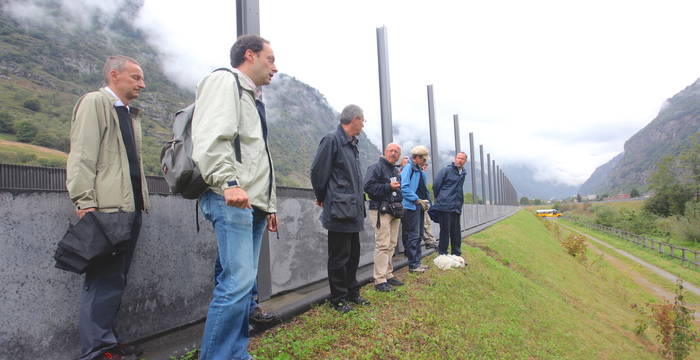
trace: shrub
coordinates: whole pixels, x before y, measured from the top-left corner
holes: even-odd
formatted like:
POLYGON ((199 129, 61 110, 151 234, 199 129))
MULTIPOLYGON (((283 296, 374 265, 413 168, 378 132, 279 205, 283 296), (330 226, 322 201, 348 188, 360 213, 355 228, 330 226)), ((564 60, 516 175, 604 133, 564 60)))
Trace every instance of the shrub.
POLYGON ((586 258, 586 249, 585 236, 578 234, 570 233, 565 240, 561 242, 562 247, 564 247, 568 254, 574 257, 578 257, 585 260, 586 258))
POLYGON ((17 139, 21 142, 29 143, 33 140, 39 130, 32 124, 25 120, 23 120, 16 123, 15 127, 17 139))
POLYGON ((13 120, 11 115, 5 112, 1 112, 0 115, 0 133, 6 133, 13 134, 15 133, 13 124, 13 120))
POLYGON ((617 212, 613 208, 606 206, 598 206, 593 208, 593 211, 596 216, 595 223, 602 225, 611 227, 615 225, 617 221, 617 212))
POLYGON ((32 100, 27 100, 23 103, 23 107, 24 107, 35 112, 37 112, 41 110, 41 105, 39 101, 34 99, 30 99, 32 100))
POLYGON ((657 337, 663 347, 659 350, 661 354, 665 359, 684 360, 698 344, 697 342, 700 338, 694 327, 693 320, 694 314, 692 310, 687 308, 684 301, 682 281, 679 280, 677 284, 676 295, 673 303, 659 304, 648 304, 652 314, 653 324, 659 333, 657 337))

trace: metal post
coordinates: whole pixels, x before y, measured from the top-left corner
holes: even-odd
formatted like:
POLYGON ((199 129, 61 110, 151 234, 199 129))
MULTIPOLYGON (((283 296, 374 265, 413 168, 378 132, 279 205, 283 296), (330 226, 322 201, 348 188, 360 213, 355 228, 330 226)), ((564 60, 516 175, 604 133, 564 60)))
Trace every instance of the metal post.
POLYGON ((437 173, 437 169, 439 166, 439 158, 435 114, 434 104, 433 89, 433 85, 427 85, 428 104, 429 116, 430 144, 431 152, 430 156, 431 158, 432 169, 431 170, 433 183, 435 183, 437 173))
POLYGON ((382 138, 383 150, 387 147, 389 143, 393 142, 392 116, 391 101, 390 82, 388 60, 388 48, 387 29, 383 26, 376 29, 377 41, 378 63, 379 79, 380 101, 382 138))
POLYGON ((470 163, 471 175, 472 201, 473 204, 478 204, 478 200, 476 182, 475 170, 474 151, 474 146, 473 133, 471 132, 469 133, 470 151, 470 157, 469 159, 470 163))
POLYGON ((488 179, 488 188, 489 200, 489 204, 492 205, 494 204, 493 198, 492 177, 493 173, 491 165, 491 160, 490 153, 488 153, 487 156, 487 160, 488 176, 487 181, 488 179))
POLYGON ((455 146, 455 154, 460 152, 461 150, 461 144, 460 137, 459 124, 458 115, 454 113, 453 118, 454 126, 455 146))
POLYGON ((496 167, 496 191, 497 201, 496 201, 498 205, 502 205, 501 188, 501 180, 500 175, 501 177, 500 167, 498 164, 496 167))
POLYGON ((481 181, 482 199, 485 206, 486 204, 486 186, 484 180, 484 162, 483 145, 479 144, 480 156, 480 169, 481 181))
POLYGON ((493 174, 492 178, 493 186, 493 203, 494 205, 497 204, 496 187, 496 167, 495 160, 492 160, 491 169, 491 170, 493 174))
POLYGON ((237 25, 237 32, 238 36, 252 34, 259 35, 260 33, 259 0, 237 0, 236 3, 237 25))

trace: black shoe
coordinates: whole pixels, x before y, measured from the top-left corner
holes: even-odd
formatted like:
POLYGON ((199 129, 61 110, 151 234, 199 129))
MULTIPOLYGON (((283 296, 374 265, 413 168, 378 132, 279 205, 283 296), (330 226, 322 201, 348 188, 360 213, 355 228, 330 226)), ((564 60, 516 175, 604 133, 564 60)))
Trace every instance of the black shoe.
POLYGON ((404 285, 404 283, 394 277, 387 279, 387 283, 392 286, 400 286, 404 285))
POLYGON ((274 323, 279 322, 279 318, 276 314, 272 312, 268 313, 263 311, 260 307, 256 307, 253 312, 249 317, 249 321, 255 323, 263 324, 274 323))
POLYGON ((395 289, 387 282, 375 285, 375 288, 377 291, 386 292, 394 291, 395 289))
POLYGON ((120 343, 121 344, 117 344, 117 346, 113 351, 123 356, 127 356, 131 355, 140 356, 144 353, 143 349, 139 348, 135 345, 120 343))
POLYGON ((350 305, 345 302, 336 302, 338 303, 330 302, 331 306, 337 311, 344 314, 349 312, 353 310, 353 309, 350 305))
POLYGON ((358 295, 347 298, 349 301, 354 303, 360 305, 364 306, 371 305, 371 302, 368 300, 358 295))

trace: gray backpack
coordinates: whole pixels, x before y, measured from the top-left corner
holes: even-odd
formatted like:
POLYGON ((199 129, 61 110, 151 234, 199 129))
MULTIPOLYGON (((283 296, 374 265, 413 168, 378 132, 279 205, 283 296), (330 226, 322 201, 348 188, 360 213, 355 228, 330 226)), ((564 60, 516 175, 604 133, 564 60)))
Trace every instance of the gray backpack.
MULTIPOLYGON (((192 140, 191 127, 195 106, 195 102, 176 112, 173 124, 173 138, 164 144, 161 151, 160 160, 162 172, 171 192, 175 194, 181 194, 184 199, 198 199, 200 195, 207 191, 209 186, 204 180, 199 170, 191 157, 193 148, 192 140)), ((213 71, 227 71, 234 74, 239 95, 241 97, 245 89, 242 88, 237 74, 226 68, 220 68, 213 71)), ((234 147, 236 158, 240 163, 240 140, 237 136, 234 140, 234 147)))

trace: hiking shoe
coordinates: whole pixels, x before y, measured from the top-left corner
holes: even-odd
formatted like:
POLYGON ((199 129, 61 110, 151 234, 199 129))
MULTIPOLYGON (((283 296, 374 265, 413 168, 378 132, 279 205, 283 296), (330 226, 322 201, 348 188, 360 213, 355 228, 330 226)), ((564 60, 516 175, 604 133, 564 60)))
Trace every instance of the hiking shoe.
POLYGON ((336 303, 332 302, 330 303, 334 310, 335 310, 341 313, 347 313, 353 310, 353 309, 350 305, 345 302, 338 302, 336 303))
POLYGON ((421 266, 414 268, 410 268, 409 266, 409 272, 414 273, 423 273, 427 271, 426 267, 425 269, 421 264, 421 266))
POLYGON ((377 291, 386 292, 394 291, 395 289, 387 282, 382 283, 375 285, 375 288, 377 291))
POLYGON ((274 323, 279 321, 279 317, 275 313, 269 312, 264 312, 260 307, 256 307, 253 311, 249 318, 250 322, 257 323, 265 324, 270 323, 274 323))
POLYGON ((364 306, 371 305, 370 301, 358 295, 347 298, 349 299, 347 300, 356 304, 364 306))
POLYGON ((387 279, 387 283, 392 286, 400 286, 404 285, 404 283, 394 277, 387 279))

